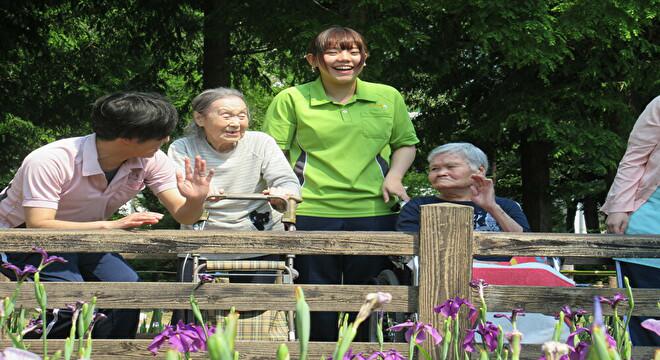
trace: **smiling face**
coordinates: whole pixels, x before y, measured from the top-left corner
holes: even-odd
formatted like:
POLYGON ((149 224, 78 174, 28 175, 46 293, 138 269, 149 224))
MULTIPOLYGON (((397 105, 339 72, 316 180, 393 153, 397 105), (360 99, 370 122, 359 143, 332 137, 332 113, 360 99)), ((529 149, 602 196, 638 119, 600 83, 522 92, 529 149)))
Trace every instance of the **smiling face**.
POLYGON ((367 46, 365 41, 361 34, 354 30, 349 28, 336 26, 327 29, 318 34, 309 44, 306 59, 311 66, 318 69, 322 80, 325 86, 331 85, 353 85, 364 66, 365 61, 368 56, 367 46))
POLYGON ((232 150, 243 136, 249 125, 249 114, 247 106, 241 98, 234 96, 227 96, 215 101, 202 113, 194 112, 194 119, 197 125, 203 129, 208 143, 216 150, 222 152, 232 150))
POLYGON ((311 64, 319 69, 321 78, 324 84, 350 84, 354 83, 361 72, 363 68, 363 54, 356 45, 349 49, 333 48, 328 49, 323 52, 321 62, 317 57, 310 54, 308 58, 311 64))
POLYGON ((480 173, 484 173, 483 167, 476 171, 472 169, 467 161, 461 154, 451 153, 440 153, 433 158, 429 165, 428 179, 432 187, 441 193, 444 191, 469 191, 469 188, 472 183, 471 175, 480 173))

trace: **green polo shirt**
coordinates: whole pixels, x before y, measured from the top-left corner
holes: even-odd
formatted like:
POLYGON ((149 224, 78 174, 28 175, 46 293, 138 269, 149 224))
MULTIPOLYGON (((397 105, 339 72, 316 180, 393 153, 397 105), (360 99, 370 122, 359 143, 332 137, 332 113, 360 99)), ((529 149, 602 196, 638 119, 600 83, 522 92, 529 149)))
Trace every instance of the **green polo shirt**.
POLYGON ((402 96, 397 90, 389 86, 357 80, 356 94, 345 104, 333 102, 326 95, 320 79, 313 82, 283 90, 274 99, 267 111, 263 130, 274 137, 281 149, 289 151, 289 159, 302 186, 303 203, 298 207, 298 215, 345 218, 376 216, 392 214, 391 208, 393 204, 386 204, 382 198, 382 184, 389 167, 391 152, 401 147, 419 143, 402 96))

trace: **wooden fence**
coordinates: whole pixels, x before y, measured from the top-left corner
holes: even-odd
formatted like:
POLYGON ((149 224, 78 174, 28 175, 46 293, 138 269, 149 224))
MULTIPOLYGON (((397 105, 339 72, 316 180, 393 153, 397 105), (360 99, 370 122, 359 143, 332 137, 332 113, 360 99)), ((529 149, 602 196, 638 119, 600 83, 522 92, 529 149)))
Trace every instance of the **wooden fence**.
MULTIPOLYGON (((450 297, 458 296, 474 298, 468 285, 471 275, 471 260, 474 255, 602 257, 660 257, 660 236, 634 236, 552 234, 472 233, 472 208, 448 204, 423 206, 420 235, 390 232, 238 232, 165 230, 149 231, 53 231, 22 229, 8 229, 0 232, 0 251, 29 252, 33 246, 43 247, 50 253, 65 252, 114 252, 138 254, 151 257, 173 257, 181 253, 220 253, 384 255, 418 255, 420 259, 420 286, 301 285, 312 311, 357 311, 368 293, 378 291, 389 291, 394 299, 384 310, 392 312, 418 312, 421 321, 428 322, 439 328, 442 320, 431 308, 450 297)), ((88 283, 45 283, 49 304, 55 307, 96 296, 98 308, 189 309, 188 299, 194 285, 187 283, 88 283)), ((489 311, 509 312, 511 308, 522 307, 527 311, 554 314, 563 304, 591 309, 594 295, 613 296, 617 289, 492 286, 485 288, 489 311)), ((227 309, 232 305, 238 310, 293 310, 295 305, 294 285, 228 284, 204 284, 194 292, 202 309, 227 309)), ((141 358, 150 355, 146 349, 151 340, 95 340, 93 359, 141 358)), ((636 315, 658 315, 656 303, 660 297, 659 289, 634 289, 636 315)), ((241 358, 274 358, 278 342, 237 342, 241 358)), ((312 342, 310 346, 310 359, 332 355, 334 343, 312 342)), ((32 286, 28 285, 21 290, 20 303, 24 306, 36 306, 32 286)), ((537 359, 540 354, 540 345, 523 346, 523 359, 537 359)), ((634 357, 642 359, 652 358, 653 348, 636 347, 633 351, 634 357)), ((355 343, 353 351, 374 351, 378 346, 373 343, 355 343)), ((13 283, 0 283, 0 297, 8 296, 14 289, 13 283)), ((296 343, 288 343, 292 358, 296 359, 298 350, 296 343)), ((405 344, 387 344, 402 353, 408 352, 405 344)), ((61 348, 63 341, 51 339, 49 349, 61 348)), ((41 342, 34 340, 31 348, 38 352, 41 342)))

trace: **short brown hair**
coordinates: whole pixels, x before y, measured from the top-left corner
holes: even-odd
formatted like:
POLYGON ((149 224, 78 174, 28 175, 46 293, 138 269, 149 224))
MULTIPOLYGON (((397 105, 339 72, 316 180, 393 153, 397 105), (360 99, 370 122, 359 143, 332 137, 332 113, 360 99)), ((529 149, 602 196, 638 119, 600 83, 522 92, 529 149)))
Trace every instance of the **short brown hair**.
POLYGON ((319 33, 308 45, 308 53, 314 55, 321 65, 325 67, 323 56, 324 52, 328 49, 336 48, 344 50, 351 50, 354 46, 358 48, 362 56, 359 66, 363 65, 368 55, 367 44, 363 37, 359 32, 347 27, 333 26, 319 33))

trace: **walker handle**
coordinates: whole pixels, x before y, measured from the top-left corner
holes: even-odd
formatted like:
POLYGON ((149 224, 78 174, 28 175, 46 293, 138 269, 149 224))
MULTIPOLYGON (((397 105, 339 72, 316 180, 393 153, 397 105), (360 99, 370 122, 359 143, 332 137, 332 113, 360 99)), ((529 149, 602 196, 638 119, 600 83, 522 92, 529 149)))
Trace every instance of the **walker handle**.
POLYGON ((296 224, 296 210, 297 206, 302 200, 299 196, 291 195, 287 197, 276 195, 268 195, 257 193, 230 193, 228 194, 224 194, 209 196, 206 199, 207 202, 215 202, 227 199, 228 200, 254 200, 269 201, 272 199, 279 199, 283 201, 286 207, 282 217, 282 222, 288 224, 296 224))

